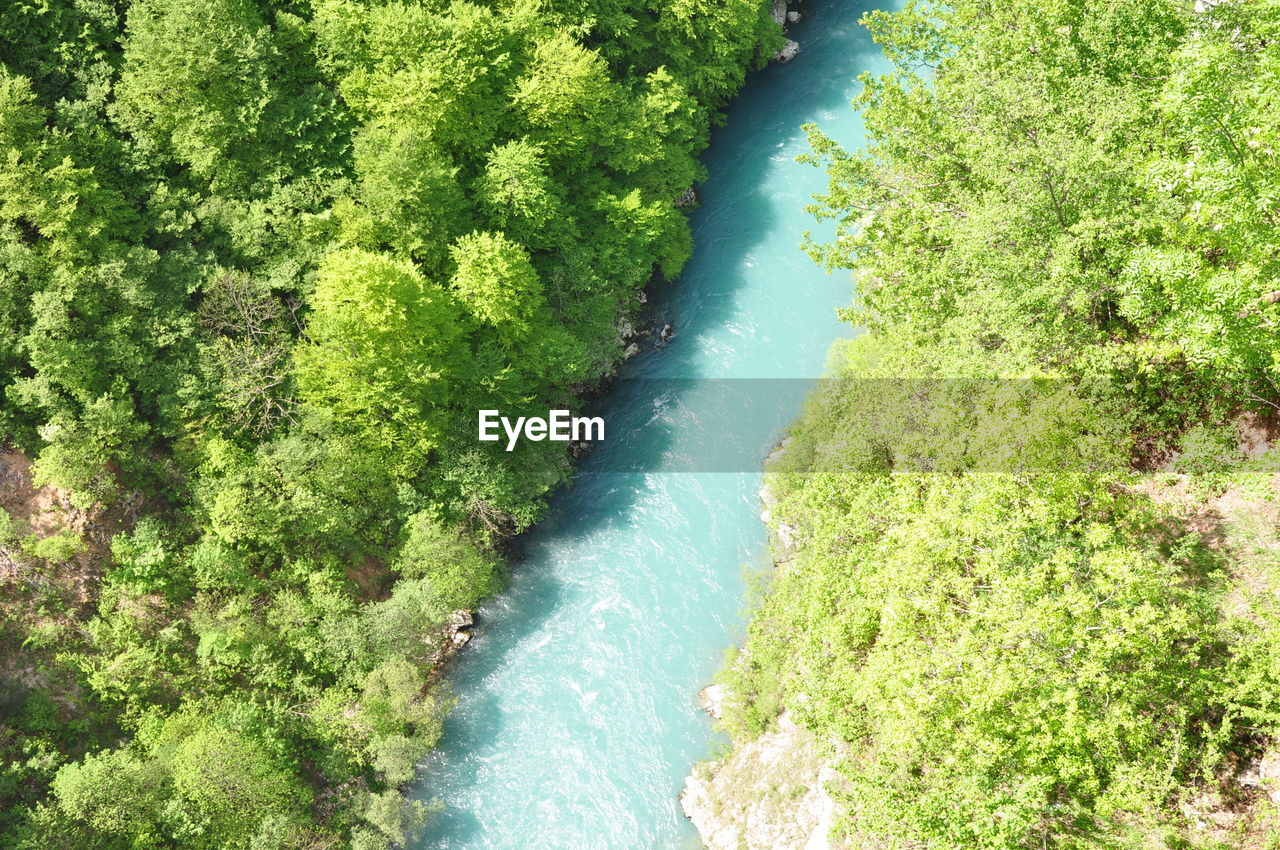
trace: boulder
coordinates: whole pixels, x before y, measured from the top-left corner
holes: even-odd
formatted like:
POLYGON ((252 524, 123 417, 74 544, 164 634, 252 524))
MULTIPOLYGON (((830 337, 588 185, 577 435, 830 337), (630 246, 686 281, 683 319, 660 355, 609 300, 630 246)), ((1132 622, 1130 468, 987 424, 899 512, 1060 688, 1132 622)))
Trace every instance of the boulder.
POLYGON ((640 350, 639 346, 635 343, 631 343, 624 349, 624 359, 630 359, 639 354, 640 350))
POLYGON ((772 61, 785 64, 795 58, 800 51, 800 45, 795 41, 788 39, 780 50, 773 56, 772 61))
POLYGON ((659 335, 662 343, 667 343, 674 335, 673 325, 670 323, 666 323, 661 330, 659 335))
POLYGON ((722 716, 722 709, 727 693, 723 685, 713 684, 702 690, 698 695, 699 707, 718 721, 722 716))
POLYGON ((782 439, 775 448, 765 459, 765 465, 773 462, 783 455, 791 443, 793 439, 789 436, 782 439))
POLYGON ((787 8, 785 0, 773 0, 771 11, 771 15, 779 27, 783 27, 787 19, 787 8))
POLYGON ((675 206, 679 209, 689 208, 697 205, 700 201, 696 188, 691 185, 675 202, 675 206))
POLYGON ((1272 751, 1268 751, 1258 758, 1249 763, 1245 769, 1237 777, 1237 782, 1241 787, 1257 789, 1267 794, 1274 804, 1280 805, 1280 754, 1272 751))
MULTIPOLYGON (((439 643, 429 662, 430 666, 438 668, 454 655, 461 648, 469 642, 472 636, 471 630, 475 624, 475 619, 471 611, 464 609, 459 609, 450 613, 445 622, 442 635, 443 641, 439 643)), ((433 636, 427 640, 433 642, 438 639, 433 636)))
POLYGON ((801 21, 803 17, 799 11, 788 11, 786 15, 786 19, 788 23, 797 23, 801 21))

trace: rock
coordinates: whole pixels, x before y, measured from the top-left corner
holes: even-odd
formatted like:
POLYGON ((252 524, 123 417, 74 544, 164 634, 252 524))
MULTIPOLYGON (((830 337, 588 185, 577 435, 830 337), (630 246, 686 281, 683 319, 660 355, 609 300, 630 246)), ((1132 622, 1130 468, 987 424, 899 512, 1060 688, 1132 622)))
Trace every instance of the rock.
POLYGON ((797 529, 786 523, 780 523, 777 530, 776 534, 785 551, 789 551, 795 548, 796 536, 797 529))
POLYGON ((765 459, 766 465, 776 460, 784 454, 792 441, 792 437, 784 437, 775 448, 765 459))
POLYGON ((829 850, 830 846, 829 837, 835 818, 836 806, 833 797, 826 790, 831 784, 839 781, 840 777, 832 765, 826 764, 821 767, 817 776, 819 786, 822 790, 815 807, 818 820, 803 850, 829 850))
MULTIPOLYGON (((475 624, 475 619, 471 611, 464 609, 459 609, 450 613, 445 622, 442 632, 443 641, 438 646, 429 661, 430 666, 438 668, 469 642, 472 636, 471 630, 475 624)), ((433 635, 430 640, 434 643, 436 639, 433 635)))
POLYGON ((675 202, 675 206, 679 209, 683 209, 693 207, 701 202, 695 187, 691 185, 675 202))
POLYGON ((624 359, 630 359, 639 354, 640 350, 639 346, 635 343, 631 343, 624 349, 624 359))
POLYGON ((636 295, 636 301, 641 304, 647 304, 648 300, 647 294, 642 290, 636 295))
POLYGON ((1266 793, 1275 804, 1280 805, 1280 754, 1269 751, 1261 757, 1249 764, 1243 772, 1238 775, 1236 780, 1239 785, 1248 788, 1256 788, 1266 793))
POLYGON ((670 323, 666 323, 661 330, 659 335, 662 343, 667 343, 674 335, 673 325, 670 323))
POLYGON ((779 27, 784 27, 787 17, 787 8, 785 0, 773 0, 771 11, 771 15, 779 27))
POLYGON ((702 690, 698 695, 699 707, 717 720, 721 719, 723 703, 727 695, 725 688, 721 685, 713 684, 702 690))
POLYGON ((635 328, 629 320, 624 318, 619 320, 616 327, 621 340, 628 341, 636 337, 637 333, 635 328))
POLYGON ((787 11, 786 18, 787 22, 792 23, 799 23, 803 18, 802 14, 798 11, 787 11))
POLYGON ((795 41, 788 39, 780 50, 772 57, 772 61, 785 64, 795 58, 800 51, 800 45, 795 41))
POLYGON ((813 734, 794 723, 786 711, 779 719, 775 729, 742 746, 722 761, 701 765, 687 778, 680 800, 682 810, 698 830, 706 847, 712 850, 829 850, 828 834, 836 815, 836 803, 827 786, 841 780, 831 764, 825 761, 813 734))

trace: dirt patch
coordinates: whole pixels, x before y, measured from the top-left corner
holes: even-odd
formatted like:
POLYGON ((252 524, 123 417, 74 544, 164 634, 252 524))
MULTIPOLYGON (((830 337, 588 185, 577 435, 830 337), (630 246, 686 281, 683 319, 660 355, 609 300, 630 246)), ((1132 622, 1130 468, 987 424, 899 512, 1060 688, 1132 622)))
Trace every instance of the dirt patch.
POLYGON ((65 532, 73 533, 83 544, 82 551, 59 563, 41 564, 24 554, 21 546, 11 545, 0 553, 0 591, 10 598, 14 591, 30 590, 34 584, 43 592, 56 591, 75 613, 84 610, 96 598, 98 581, 109 556, 111 539, 122 524, 98 508, 81 510, 74 507, 66 493, 50 485, 36 486, 32 479, 32 462, 24 453, 12 450, 0 451, 0 506, 15 522, 15 533, 22 538, 46 539, 65 532))
POLYGON ((1272 410, 1264 414, 1253 412, 1246 412, 1237 417, 1234 423, 1239 435, 1238 446, 1247 458, 1254 459, 1262 457, 1280 438, 1280 419, 1276 411, 1272 410))
POLYGON ((0 454, 0 505, 13 517, 22 521, 30 531, 40 537, 46 537, 67 528, 80 533, 88 516, 74 509, 65 495, 50 485, 35 487, 32 480, 32 462, 23 453, 15 451, 5 451, 0 454))
POLYGON ((385 563, 376 558, 370 557, 360 564, 347 566, 346 577, 357 587, 359 599, 364 602, 384 601, 389 598, 397 576, 388 569, 385 563))

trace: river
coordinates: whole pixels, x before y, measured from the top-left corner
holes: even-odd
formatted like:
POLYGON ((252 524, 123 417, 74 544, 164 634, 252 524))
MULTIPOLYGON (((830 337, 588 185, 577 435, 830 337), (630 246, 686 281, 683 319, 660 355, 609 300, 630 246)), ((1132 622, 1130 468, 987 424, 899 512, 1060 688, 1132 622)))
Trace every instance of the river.
POLYGON ((850 148, 860 145, 863 128, 848 104, 857 89, 856 75, 887 66, 857 20, 868 4, 838 0, 814 0, 801 7, 807 18, 790 29, 803 50, 794 61, 753 72, 703 157, 710 178, 699 187, 702 204, 692 217, 695 253, 678 282, 655 295, 662 315, 676 326, 676 336, 666 347, 650 347, 625 365, 622 377, 700 379, 651 391, 635 381, 605 400, 616 420, 634 423, 586 459, 575 484, 554 499, 549 516, 526 538, 526 557, 513 572, 509 588, 479 611, 480 629, 448 674, 459 697, 439 750, 425 763, 418 796, 442 801, 447 807, 417 846, 445 850, 680 850, 697 846, 696 833, 681 814, 676 797, 691 766, 711 753, 717 737, 695 701, 742 632, 745 575, 767 567, 766 539, 759 515, 760 472, 678 472, 683 434, 716 419, 763 457, 798 410, 798 392, 737 418, 715 398, 715 379, 817 377, 833 340, 851 333, 834 315, 852 296, 848 274, 826 275, 797 248, 806 229, 817 229, 803 207, 826 183, 821 171, 794 161, 807 148, 801 125, 812 121, 850 148), (633 464, 644 471, 614 472, 633 464))

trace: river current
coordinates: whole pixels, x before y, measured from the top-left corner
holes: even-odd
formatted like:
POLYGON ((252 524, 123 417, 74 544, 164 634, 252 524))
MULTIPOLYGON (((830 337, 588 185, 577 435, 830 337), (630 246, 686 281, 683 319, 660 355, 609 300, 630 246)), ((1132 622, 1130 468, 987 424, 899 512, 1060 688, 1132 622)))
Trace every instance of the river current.
MULTIPOLYGON (((629 427, 608 437, 582 464, 576 483, 554 498, 549 515, 525 540, 526 557, 514 568, 508 589, 482 607, 475 637, 454 662, 448 676, 459 697, 439 750, 425 762, 417 796, 443 801, 446 808, 416 847, 420 850, 681 850, 698 846, 696 833, 679 811, 677 795, 692 764, 711 755, 718 737, 695 701, 742 632, 746 575, 767 568, 767 545, 759 514, 760 472, 679 472, 682 434, 713 418, 764 456, 799 409, 799 392, 737 418, 707 388, 716 381, 694 380, 651 393, 634 381, 601 403, 629 427), (633 464, 646 472, 612 472, 633 464)), ((857 21, 869 4, 841 0, 812 0, 800 7, 807 18, 789 28, 803 48, 796 60, 753 72, 703 157, 710 178, 698 188, 702 204, 692 217, 695 252, 679 280, 655 295, 661 319, 672 322, 677 333, 667 346, 652 346, 623 366, 622 377, 668 379, 817 378, 832 340, 852 333, 834 314, 852 298, 850 275, 825 273, 797 248, 806 229, 825 235, 803 208, 826 185, 823 172, 794 160, 808 148, 800 125, 813 121, 848 148, 860 145, 864 128, 849 106, 861 71, 886 71, 885 61, 857 21)))

